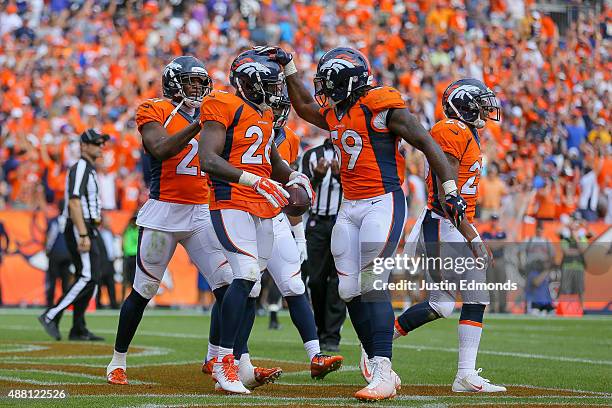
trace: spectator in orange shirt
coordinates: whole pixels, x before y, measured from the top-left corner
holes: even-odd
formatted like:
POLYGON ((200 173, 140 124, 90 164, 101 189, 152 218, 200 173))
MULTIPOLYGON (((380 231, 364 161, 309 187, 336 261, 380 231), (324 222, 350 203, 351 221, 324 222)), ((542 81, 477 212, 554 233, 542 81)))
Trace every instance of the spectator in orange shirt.
POLYGON ((490 219, 491 215, 501 213, 502 199, 507 193, 508 191, 506 184, 499 176, 499 167, 495 162, 488 166, 486 176, 482 178, 479 185, 481 201, 480 204, 481 210, 480 215, 481 219, 485 221, 490 219))

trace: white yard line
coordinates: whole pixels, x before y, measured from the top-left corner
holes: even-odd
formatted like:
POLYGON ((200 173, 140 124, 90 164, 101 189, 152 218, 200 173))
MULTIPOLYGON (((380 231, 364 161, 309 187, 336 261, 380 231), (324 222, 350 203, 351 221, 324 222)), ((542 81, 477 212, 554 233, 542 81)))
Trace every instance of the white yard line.
MULTIPOLYGON (((612 365, 612 360, 597 360, 584 358, 549 355, 545 355, 532 353, 510 352, 480 349, 479 352, 481 354, 543 360, 573 363, 578 363, 607 366, 612 365)), ((141 336, 149 336, 169 338, 192 338, 206 340, 207 336, 198 335, 191 333, 171 333, 142 330, 137 333, 141 336)), ((441 347, 424 345, 402 344, 395 343, 393 348, 405 349, 435 351, 440 352, 457 353, 459 349, 451 347, 441 347)), ((10 325, 4 327, 7 329, 20 330, 39 331, 40 330, 29 326, 10 325)), ((267 342, 290 344, 295 344, 296 341, 285 339, 280 339, 266 338, 267 342)), ((354 346, 358 346, 359 342, 345 341, 342 345, 354 346)), ((101 333, 115 333, 115 330, 96 330, 101 333)), ((136 357, 138 354, 131 354, 130 357, 136 357)), ((142 352, 139 356, 145 356, 142 352)), ((85 358, 80 356, 74 358, 85 358)))

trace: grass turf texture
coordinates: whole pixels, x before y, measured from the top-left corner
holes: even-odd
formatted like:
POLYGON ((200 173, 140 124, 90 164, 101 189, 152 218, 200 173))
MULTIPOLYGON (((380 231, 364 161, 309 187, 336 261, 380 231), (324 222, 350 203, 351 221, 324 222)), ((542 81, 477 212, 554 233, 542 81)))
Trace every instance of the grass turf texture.
MULTIPOLYGON (((287 315, 281 315, 282 330, 268 331, 266 317, 258 317, 249 345, 253 360, 265 366, 281 366, 285 372, 277 383, 258 388, 251 396, 226 396, 214 393, 212 380, 200 372, 201 360, 206 350, 209 317, 192 312, 147 310, 135 338, 128 359, 129 386, 112 386, 105 383, 105 367, 110 360, 119 311, 94 313, 87 316, 89 329, 106 338, 104 343, 52 341, 36 320, 39 310, 0 310, 2 334, 0 341, 0 406, 61 407, 178 406, 364 406, 352 397, 364 384, 357 367, 359 354, 356 336, 348 320, 342 333, 341 353, 346 359, 342 370, 316 382, 310 379, 307 360, 298 335, 287 315), (20 400, 5 398, 10 389, 28 389, 65 390, 70 396, 61 400, 20 400)), ((368 406, 484 407, 506 405, 525 407, 558 406, 612 406, 611 382, 612 376, 612 319, 604 317, 589 317, 581 319, 537 318, 487 315, 477 367, 484 367, 482 375, 508 387, 508 394, 455 394, 449 390, 456 370, 457 316, 433 323, 395 342, 393 365, 404 384, 396 399, 368 406)), ((66 315, 61 326, 63 337, 67 337, 71 316, 66 315)))

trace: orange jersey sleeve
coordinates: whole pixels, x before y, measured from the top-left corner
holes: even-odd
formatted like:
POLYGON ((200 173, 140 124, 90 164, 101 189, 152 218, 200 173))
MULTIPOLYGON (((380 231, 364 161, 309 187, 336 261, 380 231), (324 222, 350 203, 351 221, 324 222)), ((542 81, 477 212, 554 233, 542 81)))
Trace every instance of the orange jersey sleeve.
POLYGON ((388 109, 395 109, 406 108, 407 106, 400 93, 397 89, 390 87, 379 87, 371 90, 362 98, 362 102, 376 112, 388 109))
POLYGON ((166 113, 167 107, 166 101, 162 99, 149 99, 140 104, 137 110, 136 115, 136 123, 139 130, 144 124, 151 122, 157 122, 163 125, 167 116, 170 112, 166 113))
MULTIPOLYGON (((440 146, 444 152, 449 154, 456 158, 459 162, 457 173, 457 184, 460 194, 465 200, 467 204, 466 216, 468 221, 472 222, 478 197, 478 188, 482 161, 478 134, 473 132, 463 123, 453 119, 444 119, 434 125, 431 131, 432 136, 440 146)), ((438 179, 427 165, 428 207, 441 215, 445 214, 438 199, 438 179)))
MULTIPOLYGON (((177 155, 162 161, 149 154, 145 145, 145 151, 150 158, 151 163, 150 198, 161 201, 183 204, 207 204, 209 200, 209 191, 205 175, 200 169, 197 154, 200 135, 196 135, 177 155)), ((168 99, 149 99, 139 106, 136 115, 137 126, 141 132, 144 124, 151 122, 156 122, 164 126, 170 138, 171 137, 195 121, 195 117, 191 117, 179 110, 168 122, 168 120, 175 107, 168 99)))
POLYGON ((275 142, 278 151, 282 159, 286 161, 289 165, 290 164, 294 163, 297 159, 299 149, 300 139, 298 135, 292 130, 288 127, 285 127, 279 131, 275 131, 275 142))
MULTIPOLYGON (((201 122, 214 121, 221 123, 226 127, 226 133, 225 144, 220 156, 236 168, 267 178, 271 176, 272 170, 270 159, 271 146, 274 142, 273 131, 273 115, 271 110, 260 112, 236 95, 220 91, 215 91, 203 99, 200 115, 201 122)), ((272 218, 281 211, 272 207, 264 197, 257 193, 250 187, 234 183, 227 182, 210 175, 211 195, 210 208, 214 210, 226 208, 242 210, 263 218, 272 218)))
POLYGON ((344 196, 350 200, 365 199, 381 195, 401 189, 404 178, 405 168, 405 161, 399 150, 400 137, 392 134, 385 123, 389 109, 398 109, 406 107, 400 93, 392 87, 378 87, 370 90, 355 103, 346 114, 339 119, 332 109, 321 110, 328 124, 332 140, 340 164, 341 178, 344 196))
POLYGON ((446 119, 436 123, 431 130, 431 136, 440 146, 443 151, 451 155, 460 161, 472 137, 466 125, 453 119, 446 119))
POLYGON ((203 123, 207 121, 215 121, 224 125, 226 129, 230 127, 234 115, 237 108, 236 101, 230 96, 232 95, 222 91, 214 91, 207 96, 203 100, 200 112, 200 123, 203 123))

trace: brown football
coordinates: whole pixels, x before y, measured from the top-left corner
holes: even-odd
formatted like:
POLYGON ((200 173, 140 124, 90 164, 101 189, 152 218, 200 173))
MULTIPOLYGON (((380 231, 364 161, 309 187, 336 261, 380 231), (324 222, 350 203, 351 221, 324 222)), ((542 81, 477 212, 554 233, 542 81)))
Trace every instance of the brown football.
POLYGON ((293 185, 288 187, 285 186, 286 191, 289 193, 290 197, 288 198, 289 204, 283 207, 282 211, 286 214, 290 216, 300 216, 306 212, 310 207, 310 200, 308 196, 307 192, 304 187, 298 184, 293 185))

